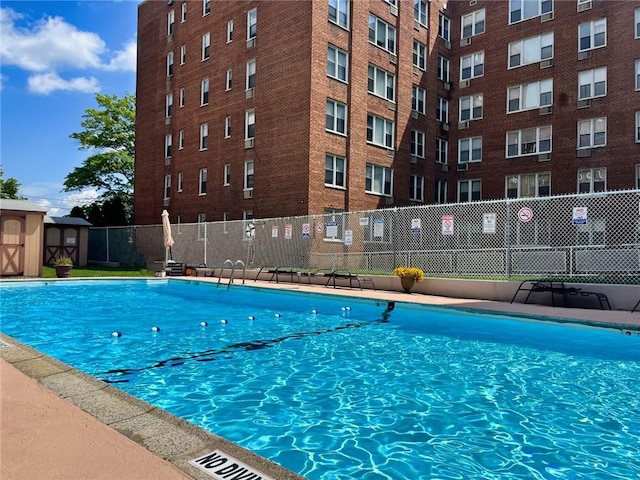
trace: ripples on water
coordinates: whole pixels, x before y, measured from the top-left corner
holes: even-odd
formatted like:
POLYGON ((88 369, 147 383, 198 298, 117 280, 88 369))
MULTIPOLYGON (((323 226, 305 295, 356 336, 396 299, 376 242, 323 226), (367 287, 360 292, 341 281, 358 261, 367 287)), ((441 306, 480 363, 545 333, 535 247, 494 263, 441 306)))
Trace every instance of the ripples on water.
POLYGON ((615 331, 522 321, 400 305, 386 313, 387 304, 304 295, 288 296, 239 287, 228 290, 163 282, 147 289, 146 282, 103 282, 98 286, 83 285, 63 287, 2 289, 2 331, 126 391, 231 440, 313 480, 362 479, 640 479, 640 337, 626 337, 615 331), (62 301, 70 295, 80 308, 68 314, 62 301), (123 332, 122 338, 110 337, 115 330, 123 332), (151 326, 160 326, 160 332, 150 332, 151 326))

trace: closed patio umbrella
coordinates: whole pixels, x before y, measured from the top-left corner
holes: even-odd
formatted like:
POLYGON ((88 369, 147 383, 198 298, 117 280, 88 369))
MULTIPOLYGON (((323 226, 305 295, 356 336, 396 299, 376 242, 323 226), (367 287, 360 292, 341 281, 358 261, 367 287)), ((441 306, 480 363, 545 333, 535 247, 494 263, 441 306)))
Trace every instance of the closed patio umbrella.
POLYGON ((166 209, 161 214, 162 219, 163 233, 165 250, 165 262, 172 258, 171 247, 175 244, 171 231, 171 225, 169 221, 169 215, 166 209))

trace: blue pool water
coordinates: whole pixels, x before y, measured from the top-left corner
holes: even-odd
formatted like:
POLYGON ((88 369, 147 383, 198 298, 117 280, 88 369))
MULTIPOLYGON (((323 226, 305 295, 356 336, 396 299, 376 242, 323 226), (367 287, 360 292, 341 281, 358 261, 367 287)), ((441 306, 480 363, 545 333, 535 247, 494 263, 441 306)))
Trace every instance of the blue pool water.
POLYGON ((386 303, 309 294, 286 294, 242 286, 216 289, 215 285, 158 279, 147 281, 12 282, 0 284, 0 324, 2 332, 189 421, 233 441, 312 480, 365 479, 465 479, 640 479, 640 337, 622 335, 619 331, 581 327, 402 304, 389 311, 386 303))

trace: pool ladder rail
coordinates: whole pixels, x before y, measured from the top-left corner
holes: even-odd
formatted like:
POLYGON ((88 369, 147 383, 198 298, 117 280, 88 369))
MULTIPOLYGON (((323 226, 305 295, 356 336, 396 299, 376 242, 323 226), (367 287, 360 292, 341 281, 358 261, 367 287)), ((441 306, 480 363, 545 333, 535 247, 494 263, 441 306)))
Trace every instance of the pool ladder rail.
POLYGON ((242 284, 245 284, 246 264, 241 260, 237 260, 233 262, 229 259, 224 261, 220 270, 217 286, 218 288, 221 283, 222 279, 225 268, 230 268, 231 270, 230 274, 228 278, 227 289, 233 282, 234 276, 237 266, 242 266, 242 284))

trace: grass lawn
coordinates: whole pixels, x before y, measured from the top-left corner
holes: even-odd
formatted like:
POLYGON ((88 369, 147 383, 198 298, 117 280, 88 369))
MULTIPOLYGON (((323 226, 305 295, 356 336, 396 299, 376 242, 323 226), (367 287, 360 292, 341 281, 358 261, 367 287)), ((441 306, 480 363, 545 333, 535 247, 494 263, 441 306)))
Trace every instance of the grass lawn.
MULTIPOLYGON (((87 267, 80 267, 74 266, 71 272, 71 277, 154 277, 154 272, 145 268, 121 266, 117 267, 98 266, 92 265, 87 267)), ((54 267, 44 265, 43 270, 42 278, 56 278, 56 273, 54 267)))

